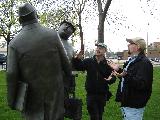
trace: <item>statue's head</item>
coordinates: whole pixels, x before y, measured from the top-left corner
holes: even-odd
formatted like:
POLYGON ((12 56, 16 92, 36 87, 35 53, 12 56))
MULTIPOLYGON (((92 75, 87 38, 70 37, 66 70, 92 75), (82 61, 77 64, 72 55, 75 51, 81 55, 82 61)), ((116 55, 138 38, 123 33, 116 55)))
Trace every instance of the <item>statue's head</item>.
POLYGON ((18 11, 19 19, 20 24, 21 23, 33 20, 33 19, 37 19, 38 18, 36 10, 31 4, 27 3, 24 4, 20 6, 19 7, 18 11))
POLYGON ((61 38, 65 40, 69 40, 68 39, 75 31, 76 30, 72 23, 65 20, 64 21, 60 23, 60 26, 58 32, 61 38))

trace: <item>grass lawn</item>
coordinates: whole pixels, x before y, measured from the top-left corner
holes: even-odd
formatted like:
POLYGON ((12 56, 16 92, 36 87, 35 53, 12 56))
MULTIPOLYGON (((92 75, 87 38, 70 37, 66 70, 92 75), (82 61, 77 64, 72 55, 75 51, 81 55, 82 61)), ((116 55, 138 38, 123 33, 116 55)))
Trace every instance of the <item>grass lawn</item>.
MULTIPOLYGON (((154 73, 153 90, 152 95, 150 101, 149 101, 145 110, 144 116, 144 120, 160 120, 160 81, 160 67, 156 67, 155 69, 154 67, 154 73)), ((22 120, 21 116, 20 118, 20 113, 9 109, 7 105, 6 98, 6 84, 5 79, 6 79, 5 75, 5 71, 0 71, 0 120, 22 120)), ((113 94, 113 95, 110 100, 107 104, 105 108, 104 117, 103 115, 103 120, 122 120, 121 112, 119 108, 120 105, 114 101, 115 97, 116 90, 118 82, 118 78, 117 81, 117 82, 111 85, 110 88, 113 94)), ((86 109, 85 92, 84 86, 85 80, 85 76, 83 73, 79 73, 79 75, 76 79, 76 85, 77 83, 76 90, 76 95, 77 97, 82 99, 83 101, 83 113, 82 120, 89 120, 89 118, 88 113, 86 109)), ((68 120, 70 119, 66 119, 64 120, 68 120)))

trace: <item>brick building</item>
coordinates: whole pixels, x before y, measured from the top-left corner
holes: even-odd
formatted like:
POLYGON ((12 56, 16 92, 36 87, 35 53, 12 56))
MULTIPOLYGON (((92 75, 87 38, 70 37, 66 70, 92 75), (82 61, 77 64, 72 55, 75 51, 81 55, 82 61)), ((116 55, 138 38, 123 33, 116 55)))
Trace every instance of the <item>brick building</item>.
MULTIPOLYGON (((148 47, 148 55, 146 52, 147 57, 150 58, 155 59, 156 58, 160 59, 160 42, 155 42, 151 43, 148 47)), ((124 60, 127 60, 129 56, 128 54, 128 50, 124 50, 123 52, 117 52, 117 57, 124 60)))
POLYGON ((150 58, 159 58, 160 60, 160 42, 155 42, 151 43, 148 47, 148 52, 147 56, 150 58))

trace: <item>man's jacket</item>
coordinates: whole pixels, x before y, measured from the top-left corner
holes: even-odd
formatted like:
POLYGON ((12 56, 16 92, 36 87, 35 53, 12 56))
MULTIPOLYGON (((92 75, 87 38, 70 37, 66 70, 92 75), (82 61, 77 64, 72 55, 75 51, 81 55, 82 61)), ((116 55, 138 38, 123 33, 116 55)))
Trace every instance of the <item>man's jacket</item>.
MULTIPOLYGON (((153 66, 149 60, 145 55, 141 54, 139 54, 135 60, 135 61, 130 64, 127 70, 127 74, 124 78, 123 88, 122 89, 122 93, 120 89, 121 85, 121 81, 119 82, 119 86, 117 92, 117 96, 116 101, 117 101, 121 102, 121 106, 124 107, 142 108, 142 107, 146 106, 147 103, 151 95, 152 90, 153 72, 153 66)), ((128 62, 127 61, 124 65, 124 69, 127 66, 128 62)))
POLYGON ((75 68, 75 69, 84 71, 85 69, 87 72, 85 87, 88 95, 89 94, 109 94, 109 88, 108 84, 111 84, 115 82, 116 78, 114 75, 110 81, 107 81, 103 78, 107 78, 111 75, 112 71, 111 67, 108 65, 106 60, 104 57, 104 60, 99 63, 97 63, 97 61, 94 55, 92 58, 87 58, 83 60, 77 59, 79 58, 74 58, 73 60, 73 64, 75 68))

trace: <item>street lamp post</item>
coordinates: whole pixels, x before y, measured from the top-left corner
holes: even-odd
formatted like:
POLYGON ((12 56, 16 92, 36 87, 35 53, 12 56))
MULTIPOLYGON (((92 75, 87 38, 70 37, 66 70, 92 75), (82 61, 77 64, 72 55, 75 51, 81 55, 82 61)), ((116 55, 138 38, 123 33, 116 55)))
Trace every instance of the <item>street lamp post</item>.
POLYGON ((149 23, 148 21, 147 28, 147 35, 146 48, 146 56, 148 56, 148 31, 149 27, 149 23))

